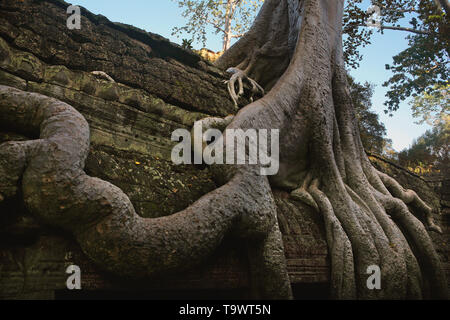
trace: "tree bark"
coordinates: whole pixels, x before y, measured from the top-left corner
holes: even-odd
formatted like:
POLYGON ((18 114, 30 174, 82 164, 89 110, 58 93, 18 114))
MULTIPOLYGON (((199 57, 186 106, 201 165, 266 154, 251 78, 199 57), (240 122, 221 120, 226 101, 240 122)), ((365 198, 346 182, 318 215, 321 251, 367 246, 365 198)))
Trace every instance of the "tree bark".
POLYGON ((232 30, 232 21, 233 21, 237 6, 238 6, 241 1, 242 0, 227 0, 227 5, 225 15, 225 21, 224 36, 222 52, 223 52, 227 51, 230 47, 231 43, 231 40, 235 37, 240 37, 237 35, 233 35, 232 30))

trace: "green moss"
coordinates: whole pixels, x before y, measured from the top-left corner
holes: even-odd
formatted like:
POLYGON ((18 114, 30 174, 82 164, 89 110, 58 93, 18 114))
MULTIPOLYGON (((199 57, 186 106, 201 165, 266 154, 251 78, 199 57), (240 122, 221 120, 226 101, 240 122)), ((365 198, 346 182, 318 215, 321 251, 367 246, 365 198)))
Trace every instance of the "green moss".
POLYGON ((79 82, 80 90, 81 90, 87 94, 91 95, 95 94, 96 90, 96 83, 97 82, 93 81, 92 76, 89 75, 85 73, 83 73, 83 74, 80 78, 79 82))
POLYGON ((24 52, 20 52, 15 55, 12 59, 12 66, 15 73, 27 80, 42 82, 43 78, 44 70, 42 62, 33 55, 29 53, 24 52))
POLYGON ((143 101, 143 96, 141 92, 139 90, 135 89, 124 89, 120 94, 119 100, 120 102, 139 109, 141 108, 143 101))
POLYGON ((108 101, 118 101, 119 99, 119 91, 117 85, 117 84, 104 81, 99 81, 98 88, 97 86, 95 95, 99 97, 108 101))
POLYGON ((74 86, 72 85, 71 85, 73 77, 73 72, 72 72, 65 67, 63 66, 47 66, 45 69, 44 76, 44 80, 45 82, 54 83, 65 86, 74 86))

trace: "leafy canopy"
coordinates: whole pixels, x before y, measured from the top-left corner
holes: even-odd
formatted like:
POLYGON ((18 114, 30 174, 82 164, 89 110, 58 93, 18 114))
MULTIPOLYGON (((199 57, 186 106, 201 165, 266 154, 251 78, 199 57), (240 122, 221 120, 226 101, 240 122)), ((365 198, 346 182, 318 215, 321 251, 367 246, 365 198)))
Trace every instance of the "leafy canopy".
POLYGON ((264 0, 171 0, 177 2, 179 7, 184 9, 182 16, 188 20, 185 26, 173 28, 172 35, 179 35, 184 32, 192 35, 192 39, 206 46, 208 27, 212 27, 216 35, 219 34, 224 38, 235 39, 242 37, 247 32, 251 25, 264 0))
POLYGON ((368 151, 372 153, 381 154, 385 153, 385 149, 389 147, 391 141, 385 138, 386 134, 386 129, 383 123, 379 121, 379 117, 375 112, 371 110, 372 105, 373 85, 367 82, 363 84, 356 82, 354 78, 348 76, 349 89, 359 126, 361 140, 366 151, 368 151))
POLYGON ((444 85, 435 84, 429 92, 425 92, 420 96, 416 96, 412 101, 411 105, 413 112, 413 117, 421 119, 416 123, 421 124, 426 123, 432 126, 439 127, 450 125, 450 84, 444 85))
POLYGON ((449 4, 448 0, 372 0, 371 3, 380 9, 379 28, 366 28, 366 22, 371 16, 363 7, 365 0, 350 0, 347 4, 344 20, 344 31, 347 36, 344 41, 345 49, 345 57, 349 66, 356 67, 362 58, 358 51, 358 47, 368 45, 375 30, 382 33, 386 30, 402 31, 407 33, 409 47, 394 57, 392 65, 386 65, 386 69, 391 70, 394 75, 385 82, 384 86, 389 87, 386 104, 387 108, 386 113, 391 113, 398 109, 400 102, 410 97, 420 95, 433 89, 434 84, 443 85, 448 84, 450 43, 449 4))
POLYGON ((430 130, 426 131, 424 134, 414 141, 410 148, 404 150, 398 154, 398 159, 401 165, 411 168, 415 171, 422 171, 424 167, 433 170, 442 170, 449 165, 450 129, 450 85, 435 85, 430 92, 425 92, 420 96, 416 96, 412 102, 413 116, 420 119, 418 123, 427 123, 434 127, 430 130))
POLYGON ((447 129, 444 127, 435 127, 427 131, 421 136, 414 141, 410 148, 401 151, 398 155, 398 160, 400 165, 410 168, 419 173, 425 169, 429 169, 426 171, 440 170, 438 171, 448 169, 449 161, 450 132, 447 125, 447 129))

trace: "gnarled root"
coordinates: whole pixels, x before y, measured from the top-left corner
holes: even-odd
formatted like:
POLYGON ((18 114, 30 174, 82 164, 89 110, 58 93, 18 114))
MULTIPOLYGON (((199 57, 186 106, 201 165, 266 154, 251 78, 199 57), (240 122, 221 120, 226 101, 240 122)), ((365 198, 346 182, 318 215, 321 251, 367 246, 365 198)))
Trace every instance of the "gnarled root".
POLYGON ((226 81, 228 91, 233 102, 236 108, 238 107, 238 101, 240 97, 244 94, 244 90, 243 81, 246 80, 252 85, 250 101, 253 102, 253 98, 255 94, 259 94, 264 95, 265 93, 263 88, 254 80, 247 76, 245 72, 237 68, 227 68, 227 72, 232 74, 230 80, 226 81), (237 94, 236 92, 236 81, 238 84, 239 89, 237 94))
POLYGON ((102 268, 118 275, 137 278, 154 276, 185 270, 203 261, 218 247, 226 234, 236 234, 260 247, 264 255, 256 262, 270 272, 277 284, 261 281, 273 287, 262 286, 258 294, 264 298, 280 298, 287 299, 291 297, 290 285, 285 266, 284 255, 280 254, 281 242, 274 245, 271 241, 279 236, 278 226, 276 222, 276 209, 267 178, 256 173, 256 169, 237 170, 223 186, 202 197, 188 208, 170 216, 152 219, 146 219, 137 215, 128 197, 117 187, 105 181, 86 175, 83 169, 89 149, 89 127, 85 119, 72 107, 60 101, 34 93, 29 93, 5 86, 0 86, 0 123, 8 126, 12 124, 20 131, 29 130, 40 133, 40 139, 23 142, 9 142, 0 145, 0 194, 4 197, 12 197, 22 188, 24 201, 29 210, 42 221, 73 233, 86 255, 102 268))
POLYGON ((91 74, 92 74, 98 78, 104 80, 109 81, 107 82, 115 83, 115 80, 113 78, 103 71, 92 71, 91 74))
POLYGON ((403 201, 371 188, 371 193, 383 210, 374 209, 347 184, 341 192, 342 197, 337 197, 330 187, 330 181, 323 184, 330 196, 319 189, 319 179, 314 179, 307 189, 314 199, 324 217, 327 241, 329 246, 331 269, 331 297, 342 299, 369 298, 399 298, 419 299, 425 297, 443 298, 447 296, 446 281, 439 258, 434 249, 433 244, 422 223, 411 214, 403 201), (372 291, 365 282, 369 276, 366 272, 370 266, 378 266, 381 270, 381 288, 372 291), (367 238, 357 238, 353 235, 360 232, 367 238), (346 205, 352 212, 343 212, 346 205))
POLYGON ((30 153, 41 141, 37 140, 36 141, 18 142, 10 142, 2 144, 0 148, 0 202, 6 198, 10 198, 16 195, 21 187, 19 182, 26 167, 27 158, 30 153))
POLYGON ((406 204, 410 204, 418 210, 425 213, 425 218, 427 226, 432 230, 439 233, 442 233, 442 229, 437 225, 435 223, 432 215, 433 211, 431 207, 430 207, 419 197, 415 191, 411 190, 406 190, 394 179, 390 177, 384 173, 378 171, 378 174, 384 184, 389 190, 392 194, 395 197, 402 200, 406 204))
POLYGON ((193 145, 194 158, 198 158, 203 159, 203 152, 207 144, 204 138, 203 133, 210 129, 216 129, 223 132, 228 125, 233 121, 235 115, 230 115, 224 118, 213 117, 209 117, 196 121, 191 131, 191 141, 194 142, 193 145), (195 143, 195 139, 200 139, 202 143, 195 143))
POLYGON ((351 243, 340 222, 335 215, 333 207, 328 198, 323 192, 318 189, 319 182, 316 178, 310 186, 310 191, 321 211, 324 217, 327 241, 329 245, 331 265, 333 276, 331 280, 331 297, 335 299, 355 299, 357 296, 354 269, 354 261, 351 243))
POLYGON ((307 189, 312 180, 312 176, 310 172, 309 171, 306 178, 305 178, 303 183, 301 187, 291 192, 290 196, 294 199, 302 202, 310 206, 316 210, 318 212, 320 211, 319 207, 313 196, 311 194, 307 189))
POLYGON ((377 197, 387 212, 391 214, 393 218, 399 225, 409 240, 423 271, 428 277, 427 279, 430 292, 427 294, 439 298, 446 298, 448 291, 445 274, 442 271, 442 266, 439 257, 435 251, 433 243, 421 222, 411 214, 405 202, 399 199, 380 194, 378 194, 377 197))

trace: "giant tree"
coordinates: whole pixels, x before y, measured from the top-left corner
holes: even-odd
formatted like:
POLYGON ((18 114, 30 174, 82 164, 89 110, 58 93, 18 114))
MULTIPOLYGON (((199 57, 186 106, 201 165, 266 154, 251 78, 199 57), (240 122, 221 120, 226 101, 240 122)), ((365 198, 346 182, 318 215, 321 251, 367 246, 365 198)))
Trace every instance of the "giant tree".
MULTIPOLYGON (((425 223, 432 231, 440 231, 431 218, 432 209, 421 200, 414 191, 404 189, 392 178, 374 169, 364 152, 348 87, 342 47, 343 0, 266 0, 251 29, 217 61, 217 66, 234 73, 229 85, 233 91, 235 85, 249 78, 259 83, 268 94, 242 108, 235 116, 224 119, 204 119, 205 125, 235 129, 278 129, 280 133, 280 169, 276 175, 268 177, 260 174, 263 164, 229 165, 213 165, 211 169, 222 186, 201 198, 188 208, 171 216, 154 219, 145 219, 138 216, 127 196, 118 188, 104 181, 87 176, 83 170, 89 144, 89 131, 86 121, 71 107, 54 99, 5 87, 0 88, 1 121, 14 124, 21 128, 40 131, 40 140, 1 144, 0 180, 2 197, 11 197, 21 188, 26 206, 44 221, 72 232, 87 256, 107 270, 126 276, 148 276, 181 270, 208 257, 217 247, 227 233, 247 239, 255 297, 290 298, 291 294, 272 189, 279 188, 292 191, 292 196, 316 209, 323 216, 330 257, 332 297, 337 298, 399 298, 446 297, 447 285, 440 261, 424 224, 410 212, 410 207, 425 216, 425 223), (380 266, 383 280, 381 290, 370 290, 367 286, 367 269, 372 266, 380 266)), ((223 152, 230 142, 224 138, 223 152)))

